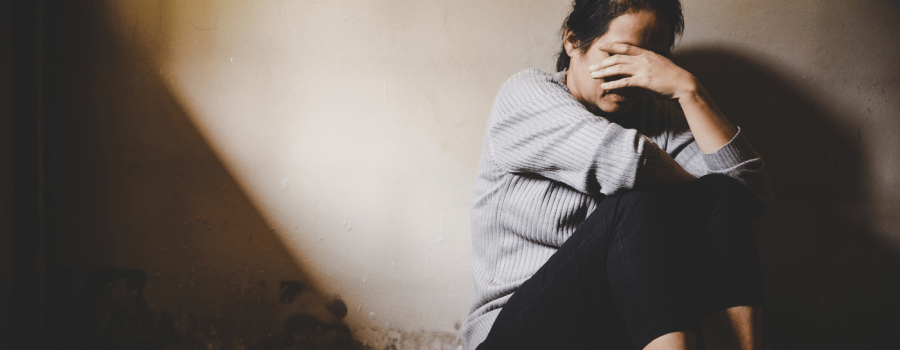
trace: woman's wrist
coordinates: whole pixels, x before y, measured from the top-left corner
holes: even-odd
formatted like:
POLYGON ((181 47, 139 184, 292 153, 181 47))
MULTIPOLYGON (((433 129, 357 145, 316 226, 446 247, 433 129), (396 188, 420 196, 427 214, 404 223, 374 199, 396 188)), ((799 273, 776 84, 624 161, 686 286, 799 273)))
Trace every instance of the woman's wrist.
POLYGON ((681 104, 686 103, 697 103, 701 96, 705 92, 702 85, 697 78, 690 73, 686 71, 684 71, 685 77, 681 80, 683 81, 680 85, 680 89, 677 90, 673 98, 681 104))

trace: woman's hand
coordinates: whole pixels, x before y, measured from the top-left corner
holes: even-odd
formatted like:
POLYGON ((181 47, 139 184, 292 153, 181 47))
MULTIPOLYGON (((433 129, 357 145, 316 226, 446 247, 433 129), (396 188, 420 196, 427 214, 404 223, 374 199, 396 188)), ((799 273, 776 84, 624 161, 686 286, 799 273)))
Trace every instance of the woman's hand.
POLYGON ((597 43, 599 49, 613 55, 589 67, 592 77, 596 79, 615 77, 623 78, 601 84, 601 89, 610 90, 632 87, 642 88, 656 93, 664 97, 677 100, 680 105, 699 148, 704 153, 712 153, 728 143, 737 134, 737 129, 727 120, 700 83, 692 74, 672 63, 669 59, 654 52, 631 45, 618 43, 597 43))
POLYGON ((667 58, 654 52, 635 46, 619 43, 597 43, 600 50, 611 54, 611 56, 589 67, 592 78, 599 79, 617 77, 622 77, 621 79, 604 82, 600 87, 605 90, 612 90, 630 87, 637 87, 652 91, 665 98, 678 99, 693 93, 697 90, 698 82, 693 75, 676 65, 667 58))

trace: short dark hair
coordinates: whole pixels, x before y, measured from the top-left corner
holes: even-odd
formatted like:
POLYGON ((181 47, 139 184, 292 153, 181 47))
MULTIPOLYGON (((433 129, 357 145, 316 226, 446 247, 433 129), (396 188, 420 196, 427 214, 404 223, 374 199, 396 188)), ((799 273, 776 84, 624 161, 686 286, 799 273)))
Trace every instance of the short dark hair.
POLYGON ((569 68, 570 59, 565 49, 566 32, 571 31, 574 36, 576 47, 585 52, 595 40, 606 33, 612 20, 622 15, 641 10, 651 10, 666 19, 670 27, 669 46, 674 45, 675 38, 681 34, 684 26, 684 22, 680 0, 574 0, 572 10, 566 19, 562 28, 563 44, 557 60, 557 72, 569 68))

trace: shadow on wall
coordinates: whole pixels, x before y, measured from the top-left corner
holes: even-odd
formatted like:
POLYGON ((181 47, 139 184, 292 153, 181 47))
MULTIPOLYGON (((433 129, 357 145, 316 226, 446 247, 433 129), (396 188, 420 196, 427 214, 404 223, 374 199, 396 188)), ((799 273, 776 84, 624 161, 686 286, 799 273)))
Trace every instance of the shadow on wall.
POLYGON ((799 84, 781 76, 765 66, 734 52, 702 48, 679 52, 673 60, 699 78, 722 110, 734 124, 739 125, 766 161, 776 197, 776 205, 756 227, 762 269, 765 298, 765 337, 774 349, 864 349, 877 344, 900 329, 896 316, 900 311, 900 262, 890 249, 879 243, 866 221, 864 188, 869 180, 860 143, 863 137, 858 129, 838 128, 833 121, 854 119, 832 114, 814 103, 820 100, 798 88, 799 84))
POLYGON ((47 2, 45 9, 46 176, 48 189, 48 272, 45 300, 49 349, 362 349, 367 347, 353 338, 341 320, 349 311, 339 296, 324 295, 310 284, 307 276, 212 151, 155 72, 150 59, 117 44, 97 2, 47 2))

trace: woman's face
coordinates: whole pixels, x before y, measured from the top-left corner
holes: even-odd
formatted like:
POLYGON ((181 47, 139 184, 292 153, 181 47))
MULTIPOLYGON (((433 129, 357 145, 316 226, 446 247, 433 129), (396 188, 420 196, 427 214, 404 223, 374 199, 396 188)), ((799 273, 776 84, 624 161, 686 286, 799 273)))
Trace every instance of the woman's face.
POLYGON ((601 79, 595 79, 591 77, 588 67, 610 56, 606 53, 597 49, 597 43, 602 42, 628 44, 649 50, 665 56, 669 56, 669 26, 664 18, 649 10, 640 10, 619 16, 611 21, 607 32, 595 40, 587 50, 583 52, 567 39, 564 46, 571 59, 567 75, 567 86, 575 98, 595 114, 600 111, 610 114, 624 114, 634 106, 649 91, 638 88, 627 88, 607 91, 600 88, 600 84, 607 80, 601 79))

